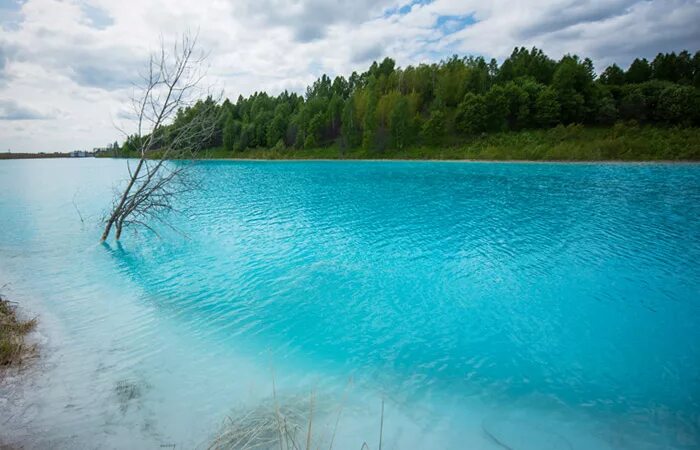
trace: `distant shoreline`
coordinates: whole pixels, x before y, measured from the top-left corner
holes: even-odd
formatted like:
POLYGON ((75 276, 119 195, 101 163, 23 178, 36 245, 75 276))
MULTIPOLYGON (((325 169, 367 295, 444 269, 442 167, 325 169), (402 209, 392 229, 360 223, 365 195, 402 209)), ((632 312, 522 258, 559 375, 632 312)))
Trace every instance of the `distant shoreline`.
POLYGON ((62 158, 78 158, 93 157, 93 155, 85 156, 81 156, 77 157, 70 153, 52 152, 54 153, 0 153, 0 160, 19 159, 39 159, 62 158))

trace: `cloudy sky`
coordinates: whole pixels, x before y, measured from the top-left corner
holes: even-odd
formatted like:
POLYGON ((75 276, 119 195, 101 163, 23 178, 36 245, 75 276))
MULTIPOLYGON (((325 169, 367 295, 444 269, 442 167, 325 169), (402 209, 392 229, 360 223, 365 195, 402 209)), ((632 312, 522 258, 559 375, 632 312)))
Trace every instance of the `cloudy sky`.
POLYGON ((209 51, 209 83, 219 85, 231 99, 262 89, 275 94, 285 89, 300 92, 322 73, 347 75, 353 70, 365 70, 372 60, 391 55, 400 66, 435 61, 452 54, 473 54, 504 59, 516 45, 538 46, 556 59, 567 52, 592 57, 599 71, 613 61, 625 67, 637 56, 653 57, 658 51, 700 50, 700 0, 531 0, 437 0, 431 1, 377 0, 0 0, 0 151, 62 151, 102 146, 120 136, 115 125, 129 127, 123 120, 131 87, 150 52, 157 47, 161 36, 170 41, 184 30, 199 30, 201 47, 209 51))

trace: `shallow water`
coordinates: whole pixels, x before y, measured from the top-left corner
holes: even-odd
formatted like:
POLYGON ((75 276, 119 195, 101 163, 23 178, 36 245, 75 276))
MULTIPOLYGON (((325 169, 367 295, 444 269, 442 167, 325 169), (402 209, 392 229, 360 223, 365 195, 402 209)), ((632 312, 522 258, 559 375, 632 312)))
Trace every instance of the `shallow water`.
POLYGON ((24 443, 28 448, 189 448, 205 446, 227 416, 235 418, 272 401, 274 379, 276 400, 306 411, 313 396, 313 441, 322 448, 377 447, 384 402, 382 448, 595 449, 698 448, 700 441, 700 165, 537 164, 405 162, 202 162, 192 169, 203 181, 201 190, 181 199, 183 213, 170 218, 178 233, 160 226, 161 240, 147 232, 127 233, 121 244, 98 245, 100 217, 108 205, 112 188, 125 175, 125 160, 14 160, 0 162, 0 282, 2 293, 20 302, 28 314, 39 314, 42 357, 23 382, 11 380, 0 385, 0 441, 24 443))

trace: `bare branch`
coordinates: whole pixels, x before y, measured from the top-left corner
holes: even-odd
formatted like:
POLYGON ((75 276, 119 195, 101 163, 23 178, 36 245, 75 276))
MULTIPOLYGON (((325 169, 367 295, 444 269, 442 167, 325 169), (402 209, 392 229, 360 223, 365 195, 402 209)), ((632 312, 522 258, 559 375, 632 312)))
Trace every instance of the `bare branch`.
POLYGON ((209 95, 203 101, 199 95, 205 91, 198 89, 206 76, 201 67, 206 55, 196 56, 195 51, 198 35, 186 33, 173 46, 173 53, 169 54, 162 39, 159 52, 152 54, 147 65, 147 72, 143 76, 143 85, 136 88, 131 103, 137 118, 137 132, 127 140, 136 147, 139 159, 135 166, 127 165, 129 176, 126 186, 115 198, 111 212, 106 220, 102 241, 106 240, 114 227, 116 240, 120 238, 123 227, 137 224, 156 233, 149 221, 155 220, 170 226, 162 219, 165 214, 176 210, 174 206, 177 196, 198 188, 198 183, 186 174, 189 163, 183 161, 175 163, 170 160, 190 160, 209 143, 217 130, 218 116, 218 104, 223 94, 216 99, 209 95))

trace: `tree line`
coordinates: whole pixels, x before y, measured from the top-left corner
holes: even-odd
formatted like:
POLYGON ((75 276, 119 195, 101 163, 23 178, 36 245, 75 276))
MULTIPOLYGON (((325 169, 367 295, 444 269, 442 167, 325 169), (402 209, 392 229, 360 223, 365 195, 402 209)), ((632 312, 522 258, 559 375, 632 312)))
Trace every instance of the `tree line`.
MULTIPOLYGON (((473 136, 498 131, 551 128, 560 124, 611 125, 618 121, 678 126, 700 126, 700 52, 660 53, 651 61, 638 57, 625 71, 614 63, 597 76, 591 59, 569 54, 556 61, 538 49, 519 47, 499 65, 494 59, 488 61, 482 57, 452 57, 437 63, 399 68, 391 58, 372 63, 368 70, 360 74, 354 72, 348 77, 323 75, 307 88, 305 95, 287 92, 272 96, 264 92, 257 92, 248 97, 239 96, 235 103, 227 99, 219 104, 210 97, 178 111, 172 123, 159 130, 163 142, 178 134, 177 130, 188 127, 201 110, 214 111, 210 116, 217 124, 206 142, 191 143, 198 148, 222 148, 233 153, 252 148, 292 149, 315 148, 336 145, 342 151, 360 147, 371 151, 457 144, 473 136)), ((130 150, 138 148, 138 137, 129 137, 121 149, 130 150)))

